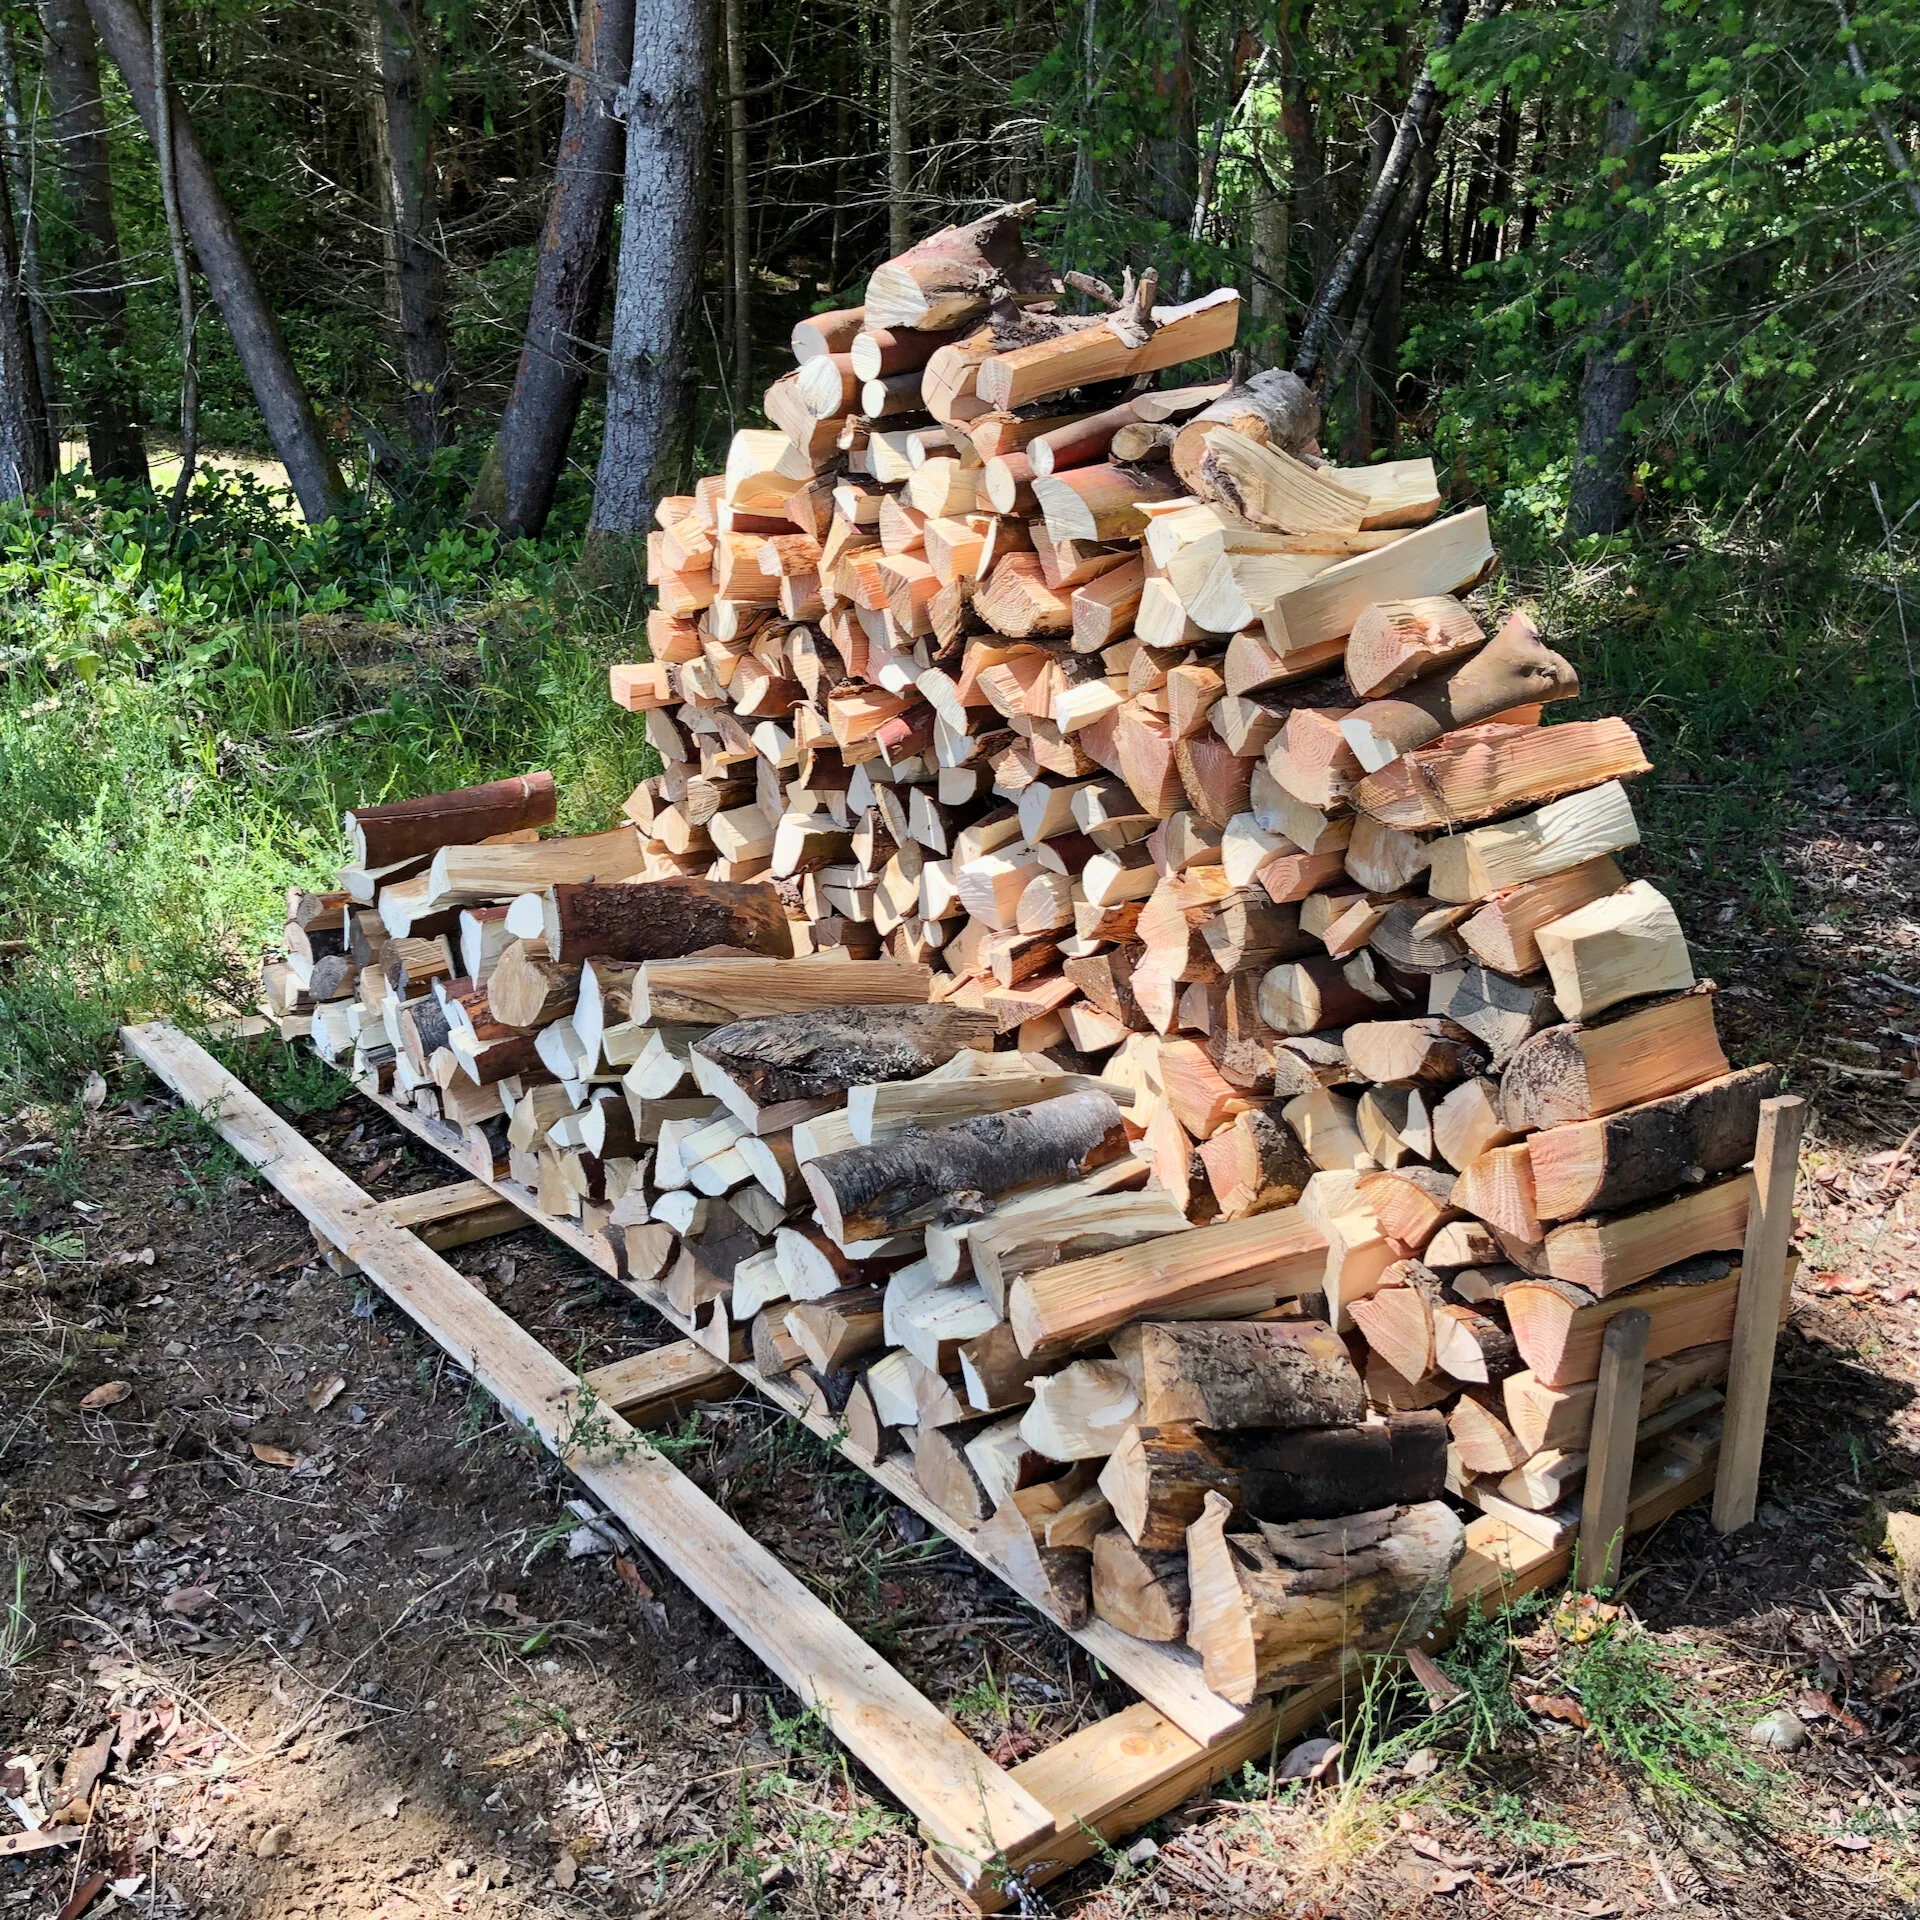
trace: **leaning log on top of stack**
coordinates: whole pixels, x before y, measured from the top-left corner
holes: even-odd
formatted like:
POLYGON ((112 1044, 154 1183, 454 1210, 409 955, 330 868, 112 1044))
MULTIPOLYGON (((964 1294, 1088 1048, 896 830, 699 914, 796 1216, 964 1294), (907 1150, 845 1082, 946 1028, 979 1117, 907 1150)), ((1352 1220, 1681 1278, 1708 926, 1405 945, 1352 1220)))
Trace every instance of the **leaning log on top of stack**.
POLYGON ((1482 512, 1444 516, 1428 462, 1339 470, 1319 458, 1317 404, 1290 376, 1156 390, 1151 375, 1231 345, 1232 293, 1165 310, 1131 288, 1106 317, 1067 319, 1013 209, 934 237, 874 274, 866 307, 796 329, 801 366, 766 396, 775 429, 737 435, 724 473, 660 507, 650 663, 612 671, 663 760, 612 833, 526 842, 555 816, 546 777, 360 812, 338 892, 297 898, 277 989, 308 992, 316 1045, 462 1133, 471 1163, 593 1229, 718 1352, 791 1377, 869 1458, 909 1451, 920 1487, 1050 1613, 1198 1648, 1210 1685, 1241 1702, 1407 1640, 1441 1605, 1464 1538, 1455 1499, 1557 1543, 1579 1496, 1604 1324, 1626 1305, 1650 1312, 1644 1474, 1682 1472, 1713 1445, 1765 1069, 1731 1071, 1670 903, 1615 864, 1638 836, 1623 783, 1648 765, 1622 721, 1540 722, 1578 679, 1519 611, 1494 626, 1460 597, 1495 568, 1482 512))

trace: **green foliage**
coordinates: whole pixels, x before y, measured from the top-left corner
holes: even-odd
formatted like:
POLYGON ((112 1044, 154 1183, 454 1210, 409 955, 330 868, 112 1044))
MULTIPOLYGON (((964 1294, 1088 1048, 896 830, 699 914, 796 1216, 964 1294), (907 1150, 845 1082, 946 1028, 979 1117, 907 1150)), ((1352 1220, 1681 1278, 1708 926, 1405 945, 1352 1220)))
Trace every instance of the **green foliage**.
POLYGON ((252 1002, 258 957, 275 932, 275 902, 287 884, 323 884, 338 859, 338 816, 349 804, 488 778, 505 766, 550 766, 562 786, 565 826, 602 826, 643 769, 642 731, 607 706, 604 665, 633 644, 566 588, 558 549, 498 541, 424 509, 370 508, 355 520, 302 529, 250 480, 209 474, 196 489, 186 536, 169 556, 158 505, 84 483, 0 513, 0 600, 12 610, 0 659, 0 912, 34 957, 0 976, 0 1094, 35 1086, 68 1092, 101 1058, 123 1020, 252 1002))

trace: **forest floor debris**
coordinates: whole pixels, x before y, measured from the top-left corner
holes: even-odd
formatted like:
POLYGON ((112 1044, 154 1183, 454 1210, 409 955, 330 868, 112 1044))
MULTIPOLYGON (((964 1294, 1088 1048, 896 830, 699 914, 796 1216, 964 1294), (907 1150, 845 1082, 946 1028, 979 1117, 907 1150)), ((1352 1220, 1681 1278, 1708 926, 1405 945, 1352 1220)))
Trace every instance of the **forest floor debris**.
MULTIPOLYGON (((25 1111, 0 1128, 0 1316, 10 1360, 0 1402, 0 1779, 8 1831, 90 1822, 73 1842, 0 1861, 0 1911, 224 1916, 625 1913, 659 1915, 955 1913, 926 1874, 909 1824, 639 1545, 569 1509, 572 1484, 388 1306, 316 1262, 305 1226, 181 1111, 118 1074, 61 1113, 25 1111)), ((1881 1543, 1887 1511, 1913 1508, 1920 1469, 1920 1225, 1909 1198, 1920 1161, 1915 1032, 1920 1030, 1920 826, 1885 801, 1829 794, 1755 881, 1683 900, 1691 936, 1723 989, 1730 1053, 1782 1059, 1818 1107, 1802 1188, 1802 1273, 1782 1354, 1761 1524, 1722 1543, 1696 1508, 1634 1547, 1624 1590, 1594 1609, 1551 1600, 1470 1632, 1430 1691, 1357 1697, 1328 1749, 1251 1770, 1045 1892, 1046 1908, 1107 1920, 1159 1913, 1375 1915, 1535 1907, 1573 1914, 1902 1912, 1915 1896, 1920 1641, 1881 1543), (1805 1740, 1756 1744, 1759 1723, 1785 1712, 1805 1740)), ((664 1444, 693 1475, 1004 1764, 1124 1702, 1071 1644, 778 1415, 742 1400, 711 1405, 664 1444)), ((670 1332, 535 1229, 455 1251, 454 1264, 584 1368, 657 1344, 670 1332)), ((298 1056, 252 1056, 244 1069, 376 1196, 443 1184, 450 1170, 298 1056)))

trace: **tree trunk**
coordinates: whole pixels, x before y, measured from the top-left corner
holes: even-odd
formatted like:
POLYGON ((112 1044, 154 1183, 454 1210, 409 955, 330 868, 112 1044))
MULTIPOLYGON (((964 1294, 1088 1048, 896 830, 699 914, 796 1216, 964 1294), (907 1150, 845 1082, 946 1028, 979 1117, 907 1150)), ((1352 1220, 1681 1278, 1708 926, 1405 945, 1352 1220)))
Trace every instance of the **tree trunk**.
POLYGON ((1254 327, 1274 329, 1273 345, 1263 357, 1275 363, 1285 359, 1285 330, 1288 316, 1286 294, 1291 209, 1288 193, 1277 184, 1265 155, 1257 156, 1252 193, 1250 252, 1253 272, 1249 305, 1254 327))
MULTIPOLYGON (((305 516, 312 523, 334 516, 344 504, 345 487, 271 309, 267 306, 230 212, 180 101, 172 105, 172 136, 183 214, 203 271, 223 316, 273 443, 305 516)), ((130 0, 87 0, 95 26, 123 76, 150 141, 156 137, 157 109, 148 26, 130 0)))
POLYGON ((1154 84, 1161 106, 1162 122, 1147 146, 1148 198, 1155 211, 1177 234, 1189 231, 1198 192, 1199 166, 1198 128, 1192 84, 1194 45, 1191 9, 1176 0, 1156 0, 1147 25, 1156 64, 1154 84))
POLYGON ((734 409, 745 412, 752 391, 751 250, 748 181, 746 62, 741 0, 724 0, 725 12, 728 137, 727 143, 729 304, 733 359, 734 409))
MULTIPOLYGON (((1611 534, 1625 527, 1633 513, 1630 494, 1631 440, 1626 421, 1638 397, 1638 370, 1633 358, 1633 300, 1612 290, 1586 360, 1581 389, 1581 413, 1567 520, 1570 535, 1611 534)), ((1611 53, 1612 87, 1603 136, 1603 160, 1617 169, 1608 174, 1612 219, 1628 220, 1630 201, 1648 188, 1658 164, 1657 144, 1648 140, 1633 99, 1634 88, 1651 65, 1662 16, 1659 0, 1617 0, 1611 53)), ((1619 288, 1628 252, 1616 244, 1596 264, 1599 283, 1611 290, 1619 288)))
POLYGON ((493 449, 469 503, 469 512, 507 534, 537 536, 546 525, 584 393, 608 279, 613 212, 618 193, 625 132, 613 99, 631 69, 634 0, 580 0, 574 64, 601 84, 576 76, 570 81, 523 347, 493 449))
POLYGON ((406 384, 404 409, 413 446, 418 455, 429 455, 450 440, 450 369, 443 272, 434 229, 437 223, 432 116, 427 105, 428 77, 427 26, 418 0, 369 0, 369 36, 382 94, 375 116, 387 205, 385 240, 390 313, 400 341, 406 384))
POLYGON ((1340 256, 1320 286, 1303 330, 1294 369, 1302 378, 1311 378, 1318 366, 1327 331, 1359 272, 1363 269, 1412 167, 1417 150, 1430 139, 1439 118, 1438 86, 1430 56, 1451 46, 1464 24, 1468 0, 1441 0, 1426 61, 1411 91, 1394 136, 1366 204, 1340 256))
POLYGON ((22 104, 17 63, 10 25, 0 16, 0 96, 4 109, 6 185, 16 207, 16 243, 41 402, 41 422, 52 472, 58 473, 59 430, 53 412, 56 381, 47 311, 40 268, 38 230, 32 188, 34 169, 22 104))
POLYGON ((889 0, 889 46, 887 94, 888 232, 890 255, 898 256, 912 245, 911 190, 911 134, 912 0, 889 0))
POLYGON ((101 95, 97 37, 83 0, 40 0, 51 132, 79 251, 69 278, 71 310, 81 348, 73 374, 73 390, 88 439, 90 469, 96 477, 148 485, 149 473, 143 436, 137 418, 137 385, 117 362, 126 344, 126 294, 114 203, 106 120, 101 95))
POLYGON ((45 413, 34 354, 10 194, 0 191, 0 501, 16 498, 47 486, 53 478, 45 429, 45 413))
POLYGON ((701 281, 705 120, 715 38, 714 8, 646 0, 635 9, 621 249, 610 356, 605 429, 597 473, 589 545, 595 570, 608 585, 636 585, 644 575, 645 536, 670 463, 686 439, 694 380, 693 323, 701 281))

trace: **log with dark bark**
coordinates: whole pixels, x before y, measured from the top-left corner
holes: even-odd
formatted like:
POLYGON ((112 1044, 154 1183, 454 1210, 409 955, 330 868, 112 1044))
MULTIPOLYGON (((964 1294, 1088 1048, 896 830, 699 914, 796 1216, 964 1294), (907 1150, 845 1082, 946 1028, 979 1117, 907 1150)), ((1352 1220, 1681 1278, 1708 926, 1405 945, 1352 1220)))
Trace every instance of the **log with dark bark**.
POLYGON ((1060 291, 1058 278, 1043 257, 1028 245, 1022 229, 1035 203, 1007 204, 967 225, 940 229, 874 270, 867 283, 863 307, 866 326, 945 330, 986 313, 991 301, 1002 296, 1017 302, 1046 300, 1060 291))
POLYGON ((1518 980, 1474 961, 1464 966, 1442 997, 1436 990, 1430 1009, 1466 1030, 1485 1048, 1490 1069, 1500 1071, 1531 1036, 1563 1018, 1544 975, 1518 980))
POLYGON ((1331 1678, 1364 1654, 1412 1645, 1447 1605, 1449 1576, 1464 1550, 1464 1527, 1450 1507, 1436 1500, 1337 1518, 1262 1525, 1256 1533, 1227 1535, 1231 1504, 1214 1494, 1187 1539, 1190 1597, 1189 1643, 1201 1652, 1207 1684, 1230 1701, 1248 1705, 1256 1696, 1331 1678))
POLYGON ((1685 1090, 1730 1071, 1715 1027, 1711 983, 1593 1025, 1560 1025, 1542 1030, 1517 1049, 1501 1078, 1501 1111, 1507 1128, 1516 1133, 1602 1116, 1685 1090))
MULTIPOLYGON (((236 224, 178 95, 170 99, 173 156, 181 209, 197 260, 221 313, 271 439, 306 519, 318 523, 336 515, 345 503, 345 486, 275 317, 262 294, 236 224)), ((101 38, 122 74, 150 143, 158 138, 159 108, 148 22, 130 0, 88 0, 88 8, 101 38)))
POLYGON ((1139 1421, 1150 1426, 1186 1421, 1213 1428, 1323 1426, 1361 1419, 1365 1408, 1364 1389, 1343 1341, 1322 1323, 1314 1321, 1189 1321, 1133 1325, 1115 1336, 1112 1349, 1140 1395, 1139 1421))
POLYGON ((1086 1092, 823 1156, 801 1169, 828 1231, 841 1242, 877 1238, 950 1215, 976 1213, 993 1198, 1076 1177, 1128 1153, 1128 1135, 1119 1107, 1104 1093, 1086 1092))
POLYGON ((558 815, 556 789, 552 774, 543 771, 473 787, 352 809, 342 817, 356 866, 374 869, 435 852, 447 845, 472 845, 501 834, 550 825, 558 815))
POLYGON ((1137 1546, 1153 1552, 1183 1547, 1188 1526, 1201 1517, 1207 1493, 1219 1493, 1250 1519, 1280 1522, 1363 1511, 1376 1503, 1398 1504, 1439 1498, 1445 1487, 1447 1424, 1437 1411, 1395 1413, 1382 1421, 1280 1432, 1208 1433, 1190 1424, 1134 1427, 1102 1467, 1099 1484, 1117 1520, 1137 1546))
POLYGON ((1759 1103, 1780 1091, 1781 1069, 1764 1065, 1721 1076, 1679 1093, 1594 1120, 1574 1122, 1529 1135, 1526 1143, 1534 1173, 1536 1209, 1543 1220, 1562 1220, 1581 1213, 1630 1207, 1697 1179, 1734 1170, 1751 1158, 1758 1126, 1759 1103))
POLYGON ((997 1021, 989 1012, 945 1005, 848 1007, 744 1019, 709 1031, 694 1043, 694 1052, 723 1069, 757 1108, 778 1109, 797 1103, 815 1104, 817 1110, 844 1105, 847 1091, 857 1085, 914 1079, 946 1063, 963 1050, 992 1051, 997 1021))
POLYGON ((792 956, 792 932, 778 893, 766 883, 715 881, 689 877, 615 884, 562 884, 547 889, 543 911, 546 950, 552 959, 577 962, 591 956, 640 961, 687 957, 710 947, 730 947, 781 959, 792 956))

